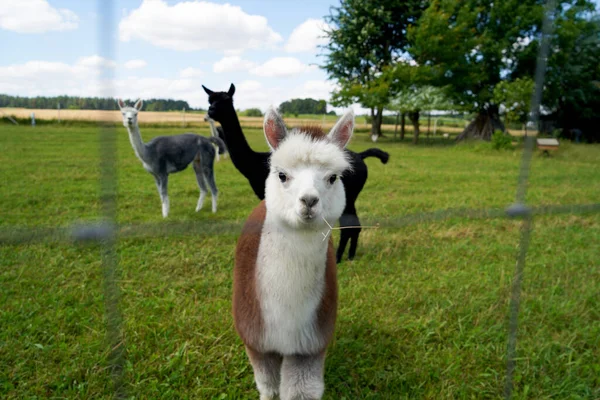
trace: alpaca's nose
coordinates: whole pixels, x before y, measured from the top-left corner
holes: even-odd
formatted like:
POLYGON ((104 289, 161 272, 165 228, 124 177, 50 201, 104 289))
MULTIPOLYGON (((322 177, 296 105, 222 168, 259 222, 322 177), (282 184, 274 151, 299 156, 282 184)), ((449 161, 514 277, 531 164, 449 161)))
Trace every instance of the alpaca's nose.
POLYGON ((305 204, 306 207, 310 209, 311 208, 317 204, 319 200, 319 198, 315 196, 311 196, 307 195, 300 198, 300 201, 305 204))

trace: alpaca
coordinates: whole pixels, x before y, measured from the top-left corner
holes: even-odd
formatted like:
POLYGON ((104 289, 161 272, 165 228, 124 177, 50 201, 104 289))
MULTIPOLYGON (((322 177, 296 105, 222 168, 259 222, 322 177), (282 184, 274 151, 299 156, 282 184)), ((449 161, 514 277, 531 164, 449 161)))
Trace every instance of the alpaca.
POLYGON ((208 182, 212 197, 212 212, 217 212, 217 200, 218 190, 215 182, 213 165, 215 154, 214 144, 218 145, 220 154, 224 152, 225 146, 220 138, 207 138, 191 133, 187 133, 170 136, 159 136, 146 143, 142 140, 136 116, 143 106, 143 100, 138 100, 133 107, 126 106, 122 99, 117 100, 123 119, 123 125, 127 128, 131 144, 137 157, 142 163, 144 168, 153 175, 162 203, 162 212, 163 218, 167 217, 169 212, 168 181, 168 175, 186 169, 192 162, 200 192, 200 196, 197 204, 196 211, 201 210, 207 191, 206 183, 208 182))
MULTIPOLYGON (((220 123, 223 129, 223 136, 221 136, 225 143, 234 166, 247 178, 256 196, 262 201, 265 197, 265 182, 269 173, 269 161, 270 153, 253 151, 246 140, 241 128, 233 103, 233 96, 235 92, 235 86, 231 84, 228 92, 215 92, 203 86, 204 91, 208 94, 209 108, 207 115, 220 123)), ((345 172, 341 179, 345 188, 346 204, 343 214, 344 218, 339 221, 342 228, 353 227, 341 230, 340 241, 335 260, 340 263, 344 254, 346 243, 351 242, 349 259, 354 259, 360 232, 359 222, 355 206, 356 200, 364 186, 368 176, 368 169, 363 159, 370 157, 377 157, 385 165, 390 157, 388 153, 376 148, 371 148, 359 154, 346 149, 345 152, 351 163, 351 169, 345 172)))
MULTIPOLYGON (((216 137, 221 139, 224 136, 222 128, 215 125, 214 120, 207 115, 204 117, 204 121, 209 123, 209 126, 211 131, 211 135, 212 137, 216 137)), ((220 160, 220 156, 218 151, 216 154, 216 159, 218 163, 220 160)), ((224 156, 226 157, 227 151, 225 148, 224 156)))
POLYGON ((244 344, 254 372, 255 380, 261 399, 271 399, 278 395, 282 400, 295 399, 320 399, 324 391, 324 365, 326 349, 333 336, 337 310, 337 289, 336 266, 332 240, 324 241, 321 233, 342 215, 345 205, 344 185, 338 177, 351 166, 344 148, 352 136, 354 116, 351 110, 342 117, 326 136, 318 127, 299 128, 288 131, 281 118, 273 109, 269 109, 264 118, 264 134, 271 149, 270 172, 266 180, 265 199, 253 210, 243 229, 236 248, 233 291, 233 312, 235 327, 244 344))

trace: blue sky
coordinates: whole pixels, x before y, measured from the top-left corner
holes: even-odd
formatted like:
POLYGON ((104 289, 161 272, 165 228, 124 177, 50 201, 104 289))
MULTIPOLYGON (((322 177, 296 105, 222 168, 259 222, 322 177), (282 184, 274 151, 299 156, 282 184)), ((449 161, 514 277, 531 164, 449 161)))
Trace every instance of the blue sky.
POLYGON ((62 94, 92 96, 108 94, 130 98, 167 97, 187 100, 193 107, 206 107, 206 97, 200 85, 216 90, 226 90, 232 81, 238 89, 235 98, 237 108, 259 107, 263 109, 293 97, 311 97, 328 99, 333 84, 326 81, 326 74, 313 64, 319 63, 317 44, 323 42, 318 37, 324 23, 322 19, 338 1, 306 0, 301 1, 273 0, 251 1, 239 0, 229 1, 115 0, 111 21, 113 30, 103 32, 99 29, 102 13, 97 2, 90 0, 3 0, 4 13, 0 13, 0 41, 5 49, 0 60, 0 93, 29 96, 62 94), (115 78, 108 93, 100 70, 108 71, 115 78), (107 54, 101 50, 100 39, 112 40, 113 51, 107 54))
MULTIPOLYGON (((207 99, 202 89, 202 84, 214 90, 226 90, 232 81, 237 87, 235 98, 236 108, 258 107, 262 109, 289 99, 310 97, 329 100, 334 84, 326 80, 326 74, 314 65, 320 63, 318 44, 324 42, 319 37, 324 25, 323 18, 340 0, 232 0, 228 2, 216 0, 205 1, 193 0, 113 0, 112 29, 104 31, 99 30, 102 13, 99 7, 108 3, 103 0, 3 0, 0 15, 0 41, 3 51, 0 60, 0 93, 28 96, 65 94, 83 96, 107 95, 130 98, 173 98, 187 100, 192 107, 207 107, 207 99), (105 55, 100 46, 101 40, 109 40, 113 45, 111 53, 105 55), (106 76, 114 78, 108 86, 106 76)), ((355 106, 356 113, 365 111, 355 106)))

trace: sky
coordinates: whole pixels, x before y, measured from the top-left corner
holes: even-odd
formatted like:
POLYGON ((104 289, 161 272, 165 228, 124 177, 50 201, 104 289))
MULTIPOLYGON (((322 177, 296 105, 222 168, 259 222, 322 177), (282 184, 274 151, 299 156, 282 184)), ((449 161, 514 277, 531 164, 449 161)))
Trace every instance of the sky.
POLYGON ((0 93, 24 96, 108 96, 128 98, 169 98, 186 100, 193 108, 209 106, 201 84, 215 91, 227 90, 231 82, 236 85, 235 107, 239 109, 258 107, 264 111, 269 105, 277 106, 287 99, 309 97, 328 100, 334 85, 317 65, 324 61, 318 45, 325 43, 321 36, 330 7, 337 5, 337 0, 233 0, 229 1, 113 0, 112 12, 105 7, 108 1, 78 0, 2 0, 0 12, 0 44, 3 50, 0 59, 0 93))
MULTIPOLYGON (((231 82, 236 85, 235 106, 239 109, 257 107, 264 111, 269 106, 294 98, 312 98, 329 100, 335 85, 317 65, 323 64, 322 50, 317 47, 325 43, 322 33, 325 26, 323 18, 340 0, 252 0, 210 1, 188 0, 2 0, 0 8, 0 93, 24 96, 104 96, 128 98, 169 98, 185 100, 194 108, 207 107, 207 97, 202 88, 202 84, 215 91, 227 90, 231 82), (105 7, 112 2, 112 8, 105 7)), ((367 111, 354 104, 355 113, 367 111)))

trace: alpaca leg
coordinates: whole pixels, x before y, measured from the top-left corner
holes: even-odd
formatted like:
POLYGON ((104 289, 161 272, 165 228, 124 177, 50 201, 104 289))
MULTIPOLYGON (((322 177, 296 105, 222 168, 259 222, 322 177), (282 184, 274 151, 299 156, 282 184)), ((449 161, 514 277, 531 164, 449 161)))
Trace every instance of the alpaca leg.
POLYGON ((167 217, 169 213, 169 209, 168 186, 168 175, 160 175, 155 177, 156 184, 161 199, 162 207, 162 211, 163 219, 167 217))
POLYGON ((353 230, 351 239, 350 243, 349 254, 349 260, 353 260, 355 256, 357 248, 358 241, 361 230, 360 227, 359 229, 353 230))
POLYGON ((212 202, 212 211, 214 214, 217 210, 217 205, 218 191, 215 180, 214 169, 214 154, 212 158, 210 154, 202 158, 202 171, 207 182, 211 192, 212 202))
POLYGON ((348 229, 341 229, 340 232, 340 240, 338 248, 336 254, 336 261, 338 264, 341 263, 344 252, 347 244, 350 238, 350 233, 349 235, 348 229))
POLYGON ((200 194, 195 211, 198 212, 203 206, 204 200, 207 193, 207 189, 205 180, 199 158, 196 158, 193 162, 193 166, 196 176, 198 185, 200 190, 200 194))
POLYGON ((280 355, 273 353, 259 353, 246 347, 246 351, 253 368, 255 381, 260 394, 260 400, 266 400, 275 399, 279 393, 280 379, 280 375, 282 359, 280 355))
POLYGON ((284 356, 281 371, 281 379, 280 394, 281 400, 314 400, 321 399, 324 391, 324 370, 325 352, 317 355, 304 355, 284 356))

